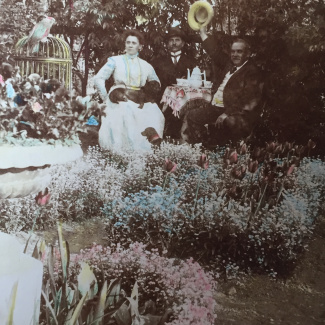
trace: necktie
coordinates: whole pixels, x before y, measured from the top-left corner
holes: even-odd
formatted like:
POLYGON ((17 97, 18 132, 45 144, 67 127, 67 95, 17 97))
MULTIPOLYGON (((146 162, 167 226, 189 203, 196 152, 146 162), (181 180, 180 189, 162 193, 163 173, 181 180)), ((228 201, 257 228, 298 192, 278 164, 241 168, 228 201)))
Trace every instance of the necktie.
POLYGON ((175 66, 178 62, 177 59, 177 57, 179 56, 172 56, 172 59, 175 66))
POLYGON ((236 72, 237 68, 238 67, 234 66, 230 69, 230 74, 234 74, 232 73, 236 72))

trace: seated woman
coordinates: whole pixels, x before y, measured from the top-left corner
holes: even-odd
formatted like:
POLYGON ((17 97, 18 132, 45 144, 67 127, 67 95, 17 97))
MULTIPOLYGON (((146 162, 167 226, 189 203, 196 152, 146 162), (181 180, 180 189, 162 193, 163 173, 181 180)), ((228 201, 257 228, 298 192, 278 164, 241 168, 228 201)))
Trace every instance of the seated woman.
POLYGON ((160 90, 160 82, 152 66, 148 63, 138 57, 138 53, 141 49, 143 45, 143 37, 141 33, 136 30, 130 30, 125 33, 125 48, 126 54, 110 57, 105 65, 102 67, 94 78, 94 84, 103 100, 107 103, 106 113, 106 117, 103 117, 99 133, 99 143, 102 148, 111 150, 117 152, 121 152, 130 150, 139 151, 151 151, 150 139, 141 134, 145 129, 150 127, 155 129, 157 133, 155 136, 163 137, 164 122, 165 122, 162 112, 154 101, 155 96, 160 90), (109 79, 112 74, 115 82, 107 94, 105 86, 105 80, 109 79))

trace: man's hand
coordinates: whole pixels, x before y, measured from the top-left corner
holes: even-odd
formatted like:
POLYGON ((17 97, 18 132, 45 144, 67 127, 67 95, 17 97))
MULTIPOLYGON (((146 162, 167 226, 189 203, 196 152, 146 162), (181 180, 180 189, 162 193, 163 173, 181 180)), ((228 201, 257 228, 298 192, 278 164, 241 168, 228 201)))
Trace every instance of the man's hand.
POLYGON ((207 27, 205 26, 203 27, 201 27, 200 30, 200 36, 202 40, 203 41, 208 38, 207 31, 207 27))
POLYGON ((228 116, 228 115, 224 113, 220 115, 217 119, 215 123, 215 125, 219 130, 222 126, 224 121, 228 116))

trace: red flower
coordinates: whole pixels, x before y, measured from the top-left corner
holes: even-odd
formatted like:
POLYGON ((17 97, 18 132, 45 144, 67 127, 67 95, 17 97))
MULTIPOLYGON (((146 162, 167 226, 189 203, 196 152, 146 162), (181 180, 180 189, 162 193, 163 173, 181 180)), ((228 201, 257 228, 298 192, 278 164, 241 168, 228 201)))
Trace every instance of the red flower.
POLYGON ((37 204, 42 206, 47 204, 49 202, 51 195, 48 190, 48 188, 46 188, 43 195, 42 191, 41 190, 35 198, 35 200, 37 204))
POLYGON ((203 169, 207 169, 209 165, 209 162, 206 155, 204 154, 202 154, 199 159, 197 164, 199 164, 197 165, 203 169))
POLYGON ((234 150, 229 156, 229 160, 231 164, 237 163, 238 159, 238 155, 236 150, 234 150))
POLYGON ((248 168, 249 172, 254 173, 255 173, 258 168, 258 162, 257 160, 253 161, 251 158, 248 163, 248 168))
POLYGON ((169 173, 171 173, 175 172, 176 168, 177 168, 177 164, 173 162, 167 158, 165 160, 164 166, 165 170, 169 173))
POLYGON ((286 174, 287 175, 293 174, 292 173, 294 169, 295 165, 296 164, 291 164, 291 166, 287 169, 286 174))
POLYGON ((275 149, 276 148, 276 144, 274 141, 266 144, 266 149, 267 151, 272 153, 275 149))

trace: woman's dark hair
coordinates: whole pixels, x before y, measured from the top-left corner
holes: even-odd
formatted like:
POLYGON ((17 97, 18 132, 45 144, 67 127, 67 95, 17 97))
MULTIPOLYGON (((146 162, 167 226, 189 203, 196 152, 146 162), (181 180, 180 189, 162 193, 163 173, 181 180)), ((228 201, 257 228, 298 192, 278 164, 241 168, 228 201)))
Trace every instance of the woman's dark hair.
POLYGON ((127 37, 132 36, 137 37, 138 40, 141 45, 144 45, 144 38, 143 34, 139 31, 134 29, 130 30, 128 30, 123 33, 123 41, 125 42, 127 38, 127 37))

